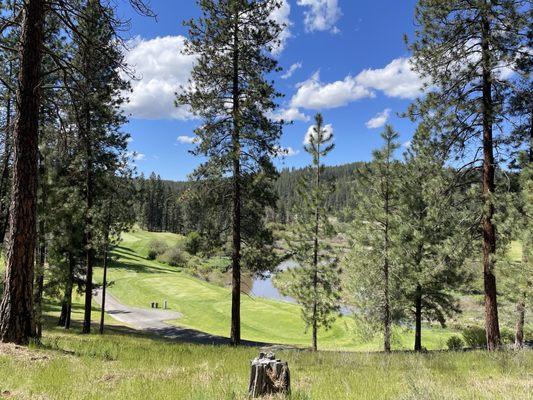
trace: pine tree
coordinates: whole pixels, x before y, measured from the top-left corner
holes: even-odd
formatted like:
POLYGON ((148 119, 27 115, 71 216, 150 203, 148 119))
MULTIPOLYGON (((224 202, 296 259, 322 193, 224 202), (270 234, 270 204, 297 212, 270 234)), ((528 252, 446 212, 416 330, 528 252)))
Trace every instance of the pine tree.
POLYGON ((307 174, 301 181, 298 188, 300 204, 296 207, 292 231, 287 238, 291 256, 298 265, 287 272, 288 276, 287 284, 282 290, 285 295, 295 298, 301 307, 302 317, 307 326, 312 328, 312 350, 317 351, 317 334, 319 328, 329 329, 339 311, 340 271, 337 265, 337 260, 327 240, 333 236, 333 227, 329 221, 326 206, 327 195, 332 191, 331 185, 323 181, 322 174, 324 170, 322 159, 328 155, 334 147, 332 130, 330 126, 324 126, 322 115, 318 113, 315 118, 315 125, 311 127, 306 139, 305 151, 312 156, 312 165, 307 174))
POLYGON ((77 67, 78 75, 74 75, 72 85, 76 90, 72 92, 75 106, 72 110, 80 135, 80 178, 82 177, 85 208, 85 232, 84 245, 86 250, 85 309, 82 333, 89 333, 91 325, 92 295, 93 289, 92 279, 97 247, 96 238, 98 234, 97 215, 102 208, 99 204, 106 193, 104 189, 107 174, 118 169, 121 159, 127 147, 127 135, 120 131, 120 126, 126 121, 119 107, 125 101, 121 94, 128 86, 118 73, 123 66, 123 55, 118 46, 116 21, 113 9, 103 6, 99 0, 87 0, 83 7, 74 36, 74 53, 73 62, 77 67))
POLYGON ((399 177, 398 207, 395 217, 398 231, 394 250, 399 268, 398 278, 409 319, 414 317, 415 325, 415 351, 422 351, 422 320, 437 321, 444 327, 447 318, 460 310, 452 293, 467 281, 470 275, 462 268, 464 260, 470 253, 471 236, 467 233, 469 225, 464 223, 468 218, 468 209, 463 206, 465 196, 454 187, 454 178, 452 172, 444 166, 444 162, 439 156, 438 147, 430 141, 428 131, 421 126, 417 131, 405 155, 405 163, 402 167, 399 177))
POLYGON ((480 161, 476 155, 479 148, 483 153, 481 181, 482 187, 480 212, 483 241, 483 267, 485 298, 485 318, 488 350, 494 350, 500 346, 496 280, 495 276, 497 239, 494 222, 495 170, 500 161, 494 157, 494 147, 504 139, 494 135, 503 126, 499 123, 508 116, 506 103, 513 89, 512 83, 503 73, 506 68, 512 68, 523 53, 527 53, 526 34, 528 6, 523 0, 492 1, 488 0, 455 0, 447 1, 419 0, 416 10, 416 22, 419 28, 410 47, 413 52, 413 63, 415 70, 428 80, 428 94, 412 106, 410 111, 411 117, 421 119, 432 128, 448 155, 466 160, 466 167, 477 168, 480 161))
POLYGON ((356 198, 356 205, 352 233, 353 246, 346 260, 349 278, 346 289, 351 292, 352 301, 363 318, 369 322, 374 323, 378 315, 382 326, 384 345, 384 351, 391 352, 391 326, 399 305, 396 301, 399 297, 396 290, 397 284, 392 281, 393 271, 397 271, 397 266, 393 261, 393 247, 396 242, 392 238, 397 232, 396 220, 395 216, 398 208, 398 162, 394 158, 394 154, 398 147, 398 134, 388 124, 381 135, 385 143, 383 147, 373 153, 373 161, 369 164, 364 172, 358 174, 356 198))
MULTIPOLYGON (((252 204, 261 197, 251 198, 254 194, 266 199, 257 183, 265 183, 267 187, 274 173, 270 158, 277 153, 277 142, 281 133, 280 124, 270 120, 267 116, 276 106, 274 100, 279 96, 272 83, 266 80, 265 75, 277 69, 277 61, 267 53, 277 45, 281 28, 271 18, 271 13, 281 5, 278 0, 227 0, 223 1, 203 0, 199 2, 203 17, 187 22, 189 32, 188 53, 198 55, 198 61, 192 72, 191 85, 178 96, 177 103, 190 106, 193 113, 202 119, 203 125, 194 131, 199 141, 194 154, 206 156, 209 160, 197 170, 196 176, 200 179, 220 181, 229 176, 231 185, 232 279, 231 342, 235 345, 241 341, 240 318, 241 266, 244 220, 246 216, 244 204, 252 204), (247 182, 255 186, 244 189, 247 182)), ((261 248, 264 244, 252 238, 268 238, 263 229, 249 230, 252 236, 245 241, 261 248)), ((252 222, 257 224, 262 219, 252 222)))

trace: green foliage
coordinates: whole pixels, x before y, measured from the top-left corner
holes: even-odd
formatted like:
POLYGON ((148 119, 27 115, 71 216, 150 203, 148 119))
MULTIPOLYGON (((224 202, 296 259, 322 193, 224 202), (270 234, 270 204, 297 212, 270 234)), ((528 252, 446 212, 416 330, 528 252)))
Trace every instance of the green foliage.
POLYGON ((195 255, 202 249, 203 245, 203 238, 198 232, 194 231, 187 234, 185 243, 184 247, 187 252, 192 255, 195 255))
POLYGON ((296 207, 294 221, 291 225, 291 233, 286 236, 291 256, 298 265, 287 272, 287 283, 283 288, 284 294, 294 298, 302 308, 302 317, 308 327, 313 330, 313 347, 316 351, 316 336, 318 327, 330 328, 339 311, 340 271, 338 267, 336 257, 331 248, 324 240, 332 236, 334 232, 328 218, 325 202, 327 193, 331 191, 329 185, 321 180, 321 174, 323 170, 322 160, 334 147, 331 126, 324 127, 321 114, 317 114, 315 119, 316 123, 307 134, 305 150, 312 156, 312 165, 307 176, 301 181, 298 189, 300 204, 296 207))
POLYGON ((183 249, 181 245, 176 245, 171 247, 170 247, 157 257, 158 260, 166 263, 172 266, 177 267, 182 267, 186 266, 188 259, 188 255, 183 249))
POLYGON ((155 239, 150 242, 148 246, 148 250, 147 257, 149 260, 153 260, 167 251, 169 247, 167 243, 161 240, 155 239))
POLYGON ((450 351, 457 351, 462 350, 464 346, 464 342, 461 338, 460 336, 454 335, 449 338, 446 343, 447 347, 450 351))
POLYGON ((473 348, 486 348, 487 342, 486 333, 484 328, 476 326, 470 326, 462 330, 462 334, 464 341, 468 347, 473 348))
POLYGON ((345 261, 347 271, 344 287, 346 302, 357 310, 361 318, 366 319, 368 323, 375 324, 381 323, 384 337, 384 346, 387 351, 390 347, 391 321, 397 319, 400 309, 398 301, 400 296, 397 279, 398 264, 394 263, 392 250, 397 241, 393 240, 393 235, 397 228, 394 213, 398 206, 399 199, 398 178, 398 163, 394 158, 394 153, 398 148, 398 134, 388 124, 381 135, 384 143, 383 147, 373 153, 373 160, 358 177, 355 196, 356 206, 354 210, 354 219, 350 233, 350 249, 345 261))

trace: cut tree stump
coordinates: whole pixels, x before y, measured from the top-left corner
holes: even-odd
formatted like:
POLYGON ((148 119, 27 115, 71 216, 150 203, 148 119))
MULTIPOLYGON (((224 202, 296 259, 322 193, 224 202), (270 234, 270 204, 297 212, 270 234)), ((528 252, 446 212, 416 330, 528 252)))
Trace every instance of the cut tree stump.
POLYGON ((251 370, 249 386, 249 395, 253 398, 255 398, 270 394, 283 393, 288 394, 290 391, 290 371, 287 363, 275 358, 274 353, 268 353, 266 356, 265 353, 261 352, 258 357, 251 361, 251 370))

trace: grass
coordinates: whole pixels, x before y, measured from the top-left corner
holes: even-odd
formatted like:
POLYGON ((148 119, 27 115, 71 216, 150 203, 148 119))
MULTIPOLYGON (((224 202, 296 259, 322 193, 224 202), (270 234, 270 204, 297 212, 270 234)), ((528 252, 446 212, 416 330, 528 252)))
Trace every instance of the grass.
MULTIPOLYGON (((54 328, 46 330, 42 345, 26 348, 0 347, 0 396, 23 399, 158 399, 206 400, 213 399, 245 399, 249 374, 249 360, 256 356, 258 349, 205 346, 174 343, 115 331, 104 336, 67 333, 54 328)), ((500 352, 492 354, 484 352, 436 352, 427 354, 395 353, 388 355, 373 353, 310 352, 293 350, 280 352, 276 355, 289 363, 292 377, 292 394, 289 399, 307 400, 378 399, 463 399, 531 399, 533 391, 533 352, 500 352)))
MULTIPOLYGON (((231 297, 229 289, 195 278, 183 270, 146 258, 150 241, 157 239, 165 241, 170 245, 184 240, 182 236, 166 233, 151 233, 138 230, 124 235, 120 246, 115 249, 116 260, 109 271, 110 292, 122 302, 131 306, 149 307, 150 302, 168 300, 169 307, 184 314, 182 318, 172 323, 222 336, 228 336, 230 323, 231 297)), ((287 344, 299 346, 309 346, 310 338, 300 317, 300 309, 295 304, 242 295, 242 334, 244 339, 262 342, 287 344)), ((368 340, 363 340, 354 333, 356 327, 353 319, 348 317, 340 317, 329 331, 321 331, 319 337, 319 347, 324 349, 377 350, 381 348, 381 340, 378 336, 368 340)), ((446 340, 453 332, 438 328, 426 328, 423 333, 424 346, 430 349, 444 348, 446 340)), ((396 328, 394 345, 396 349, 407 349, 412 347, 413 333, 409 330, 396 328)))

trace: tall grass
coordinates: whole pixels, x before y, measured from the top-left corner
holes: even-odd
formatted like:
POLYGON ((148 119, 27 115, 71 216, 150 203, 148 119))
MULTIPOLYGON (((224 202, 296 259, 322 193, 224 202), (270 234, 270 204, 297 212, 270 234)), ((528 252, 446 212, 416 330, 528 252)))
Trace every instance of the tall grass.
MULTIPOLYGON (((20 354, 3 355, 0 347, 0 393, 8 393, 15 398, 56 399, 245 399, 249 373, 249 360, 257 355, 258 349, 192 345, 175 343, 143 337, 114 333, 103 336, 93 335, 83 336, 50 329, 40 345, 34 345, 29 352, 23 348, 20 354)), ((530 399, 533 388, 533 352, 509 353, 462 352, 458 353, 437 352, 428 354, 396 353, 388 355, 379 353, 306 352, 308 351, 280 351, 277 356, 288 361, 291 369, 293 390, 290 399, 351 399, 530 399)))

